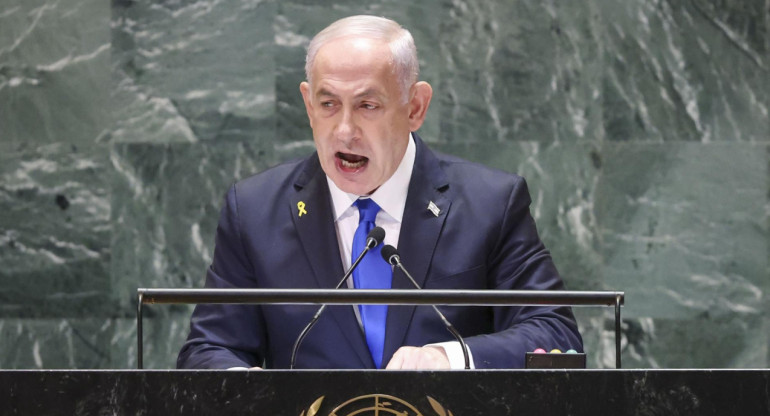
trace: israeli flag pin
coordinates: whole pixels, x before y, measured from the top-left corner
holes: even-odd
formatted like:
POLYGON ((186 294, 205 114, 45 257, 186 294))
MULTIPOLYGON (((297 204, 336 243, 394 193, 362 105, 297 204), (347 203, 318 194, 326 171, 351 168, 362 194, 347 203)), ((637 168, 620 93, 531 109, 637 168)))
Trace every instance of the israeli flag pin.
POLYGON ((441 211, 439 207, 432 201, 430 201, 427 208, 430 211, 434 214, 434 216, 438 217, 441 211))

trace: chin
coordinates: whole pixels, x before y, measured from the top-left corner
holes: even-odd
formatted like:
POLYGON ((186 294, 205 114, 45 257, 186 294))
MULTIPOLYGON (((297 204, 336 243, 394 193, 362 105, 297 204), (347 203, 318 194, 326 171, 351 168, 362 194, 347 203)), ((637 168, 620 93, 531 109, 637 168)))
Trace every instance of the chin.
POLYGON ((361 184, 348 181, 343 179, 338 181, 334 181, 338 188, 345 192, 361 196, 370 194, 372 191, 372 187, 361 184))
POLYGON ((358 185, 353 185, 355 186, 351 186, 341 187, 339 188, 345 192, 361 196, 368 195, 370 192, 367 187, 362 186, 358 185))

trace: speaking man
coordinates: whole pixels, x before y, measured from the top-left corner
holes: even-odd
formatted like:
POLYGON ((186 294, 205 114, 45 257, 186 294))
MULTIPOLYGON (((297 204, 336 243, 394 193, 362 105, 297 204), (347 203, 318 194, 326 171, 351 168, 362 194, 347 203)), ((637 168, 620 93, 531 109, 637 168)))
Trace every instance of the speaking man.
MULTIPOLYGON (((299 84, 317 151, 303 160, 285 163, 235 183, 227 193, 218 226, 214 258, 206 279, 207 288, 333 288, 362 249, 368 230, 377 225, 386 230, 385 243, 397 247, 404 266, 421 286, 430 289, 474 289, 559 290, 564 286, 548 252, 540 240, 529 210, 530 198, 524 178, 431 151, 415 132, 422 126, 433 94, 430 84, 418 80, 418 59, 412 35, 392 20, 370 16, 354 16, 336 21, 313 38, 306 55, 306 81, 299 84)), ((296 368, 450 369, 464 367, 460 347, 429 306, 331 306, 308 335, 297 355, 296 368)), ((178 357, 179 368, 288 367, 293 344, 301 330, 311 319, 318 307, 290 305, 198 305, 192 317, 190 334, 178 357)), ((582 341, 570 309, 562 307, 447 307, 440 309, 466 340, 474 368, 523 368, 525 352, 539 347, 582 350, 582 341)), ((348 285, 352 288, 414 288, 411 282, 379 256, 379 247, 366 255, 348 285)))

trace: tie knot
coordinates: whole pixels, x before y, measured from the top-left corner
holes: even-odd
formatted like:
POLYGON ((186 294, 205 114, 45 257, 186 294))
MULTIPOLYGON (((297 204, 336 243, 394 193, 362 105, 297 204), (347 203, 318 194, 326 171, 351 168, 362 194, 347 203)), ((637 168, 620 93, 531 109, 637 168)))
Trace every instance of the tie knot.
POLYGON ((354 204, 359 210, 360 219, 359 222, 366 221, 374 223, 376 218, 377 213, 379 212, 380 208, 370 197, 365 199, 358 199, 354 204))

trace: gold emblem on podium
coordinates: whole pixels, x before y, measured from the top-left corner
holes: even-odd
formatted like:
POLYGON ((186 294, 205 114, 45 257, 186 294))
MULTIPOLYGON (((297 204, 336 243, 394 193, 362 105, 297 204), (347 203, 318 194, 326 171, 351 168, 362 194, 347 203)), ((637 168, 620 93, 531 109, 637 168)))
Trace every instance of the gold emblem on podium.
MULTIPOLYGON (((352 398, 339 405, 324 415, 331 416, 352 416, 357 415, 366 416, 371 415, 426 416, 453 416, 452 412, 446 409, 434 399, 428 395, 426 397, 434 413, 424 413, 419 410, 413 405, 404 400, 394 396, 382 394, 370 394, 352 398)), ((301 412, 300 416, 320 416, 325 413, 319 413, 325 396, 321 396, 315 400, 309 408, 301 412)))

